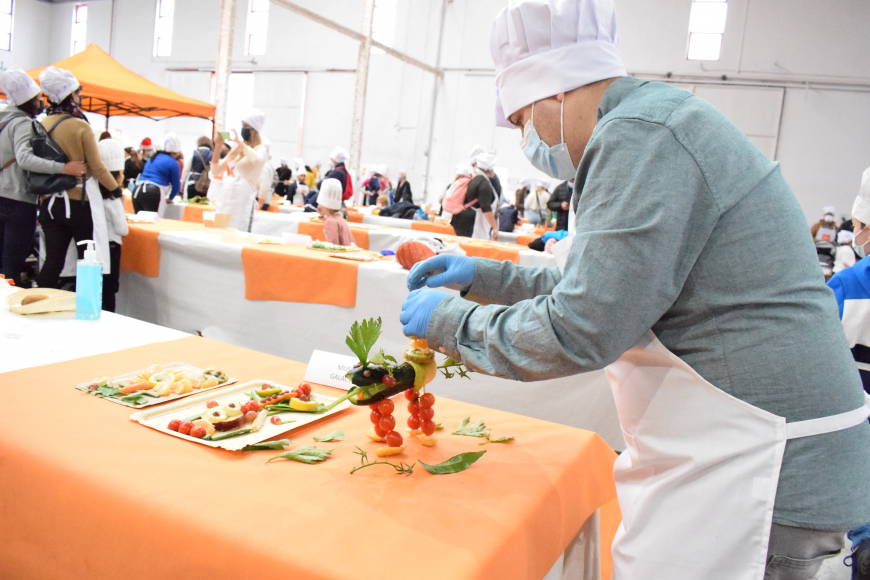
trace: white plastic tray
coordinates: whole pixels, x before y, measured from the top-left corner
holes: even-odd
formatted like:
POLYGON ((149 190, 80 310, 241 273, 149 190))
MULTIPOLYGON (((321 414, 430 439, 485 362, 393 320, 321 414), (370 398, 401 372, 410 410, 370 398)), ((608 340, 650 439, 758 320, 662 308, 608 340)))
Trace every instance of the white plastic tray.
MULTIPOLYGON (((232 377, 228 377, 228 381, 205 389, 196 389, 188 393, 180 394, 172 394, 162 397, 148 397, 147 403, 140 405, 135 405, 113 398, 98 397, 112 402, 133 408, 142 408, 164 403, 177 399, 191 396, 199 393, 211 391, 215 389, 230 385, 238 381, 238 379, 232 377)), ((162 365, 165 370, 170 370, 176 372, 188 372, 192 374, 201 374, 205 370, 180 361, 162 365)), ((108 384, 115 386, 119 384, 130 380, 136 377, 138 373, 145 369, 141 369, 126 374, 108 378, 108 384)), ((93 382, 88 382, 79 384, 74 388, 86 392, 90 392, 88 388, 93 382)))
MULTIPOLYGON (((130 418, 147 427, 184 439, 212 447, 236 451, 254 443, 258 443, 334 414, 350 406, 350 401, 344 401, 329 411, 321 413, 287 412, 276 415, 286 421, 293 420, 293 423, 278 425, 271 423, 270 417, 260 431, 216 441, 194 438, 168 429, 169 422, 174 419, 184 420, 206 411, 206 403, 212 399, 222 404, 235 401, 243 404, 250 399, 244 394, 267 383, 283 390, 293 390, 291 388, 269 380, 255 380, 224 389, 217 393, 204 393, 154 409, 133 413, 130 418)), ((312 400, 328 405, 338 398, 312 393, 312 400)))

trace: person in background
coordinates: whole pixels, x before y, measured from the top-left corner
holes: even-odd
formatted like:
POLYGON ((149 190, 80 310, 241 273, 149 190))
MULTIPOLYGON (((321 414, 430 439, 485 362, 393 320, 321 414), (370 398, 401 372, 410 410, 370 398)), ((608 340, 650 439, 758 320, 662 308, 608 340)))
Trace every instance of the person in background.
POLYGON ((837 236, 837 246, 834 264, 832 269, 834 274, 852 266, 856 263, 856 253, 852 247, 852 243, 854 239, 854 235, 851 231, 845 230, 840 230, 837 236))
POLYGON ((507 201, 499 210, 499 215, 498 224, 500 232, 513 232, 515 227, 520 222, 519 213, 515 205, 507 201))
POLYGON ((307 203, 306 198, 312 193, 306 182, 307 174, 304 169, 297 174, 296 180, 292 180, 287 187, 286 194, 286 198, 295 204, 303 204, 307 203))
MULTIPOLYGON (((846 337, 859 370, 865 392, 870 396, 870 310, 866 306, 870 298, 870 260, 864 260, 870 246, 870 167, 863 173, 861 186, 852 209, 852 223, 854 232, 852 244, 856 254, 861 258, 853 267, 845 268, 833 276, 828 282, 828 286, 833 290, 846 337)), ((851 565, 853 569, 852 580, 870 580, 870 522, 850 531, 847 535, 852 544, 851 565)), ((840 232, 839 236, 848 233, 852 232, 840 232)))
POLYGON ((101 141, 113 138, 110 132, 108 131, 104 131, 100 134, 99 141, 101 141))
POLYGON ((530 180, 524 178, 521 182, 521 188, 515 191, 515 202, 514 204, 518 211, 518 216, 521 220, 525 218, 525 200, 529 192, 529 186, 530 180))
POLYGON ((411 188, 409 183, 407 180, 407 174, 403 169, 398 172, 399 177, 393 197, 393 203, 404 201, 413 202, 413 198, 411 188))
POLYGON ((376 203, 376 211, 379 212, 389 206, 389 197, 385 195, 382 195, 377 198, 376 203))
POLYGON ((134 147, 131 146, 124 149, 128 157, 125 162, 124 169, 124 180, 123 187, 128 188, 131 181, 135 182, 138 178, 142 171, 144 163, 139 154, 134 147))
POLYGON ((310 190, 315 190, 318 182, 319 171, 319 167, 312 167, 308 165, 303 165, 306 175, 306 184, 310 190))
POLYGON ((337 179, 325 178, 322 183, 317 199, 318 211, 324 218, 324 232, 328 243, 344 246, 351 246, 354 242, 353 236, 347 223, 341 214, 343 188, 337 179))
POLYGON ((382 189, 382 185, 380 180, 381 176, 376 170, 364 184, 364 189, 366 192, 364 200, 364 205, 375 205, 382 189))
POLYGON ((547 208, 551 211, 556 213, 556 230, 567 230, 569 217, 569 203, 573 194, 573 188, 574 180, 572 179, 560 183, 554 190, 547 203, 547 208))
MULTIPOLYGON (((123 202, 121 198, 100 185, 105 213, 109 244, 110 266, 109 273, 104 275, 102 294, 102 309, 111 312, 115 312, 116 306, 116 295, 119 289, 121 248, 122 238, 129 233, 123 202)), ((107 139, 99 142, 98 147, 102 160, 107 169, 115 178, 119 186, 123 183, 124 153, 123 145, 115 139, 107 139)))
MULTIPOLYGON (((104 270, 108 272, 110 261, 104 209, 99 188, 92 183, 87 188, 87 182, 91 176, 114 196, 120 197, 121 191, 117 181, 103 164, 93 131, 80 107, 81 101, 81 86, 73 74, 68 71, 54 67, 48 67, 40 73, 40 85, 50 103, 42 125, 71 161, 84 161, 87 165, 87 172, 84 177, 86 187, 78 186, 74 189, 40 197, 39 219, 45 239, 45 258, 37 280, 38 287, 57 289, 71 239, 78 243, 87 240, 94 240, 98 259, 104 264, 104 270)), ((83 258, 85 245, 77 245, 79 259, 83 258)))
POLYGON ((823 215, 822 219, 811 227, 811 233, 815 242, 834 242, 837 236, 838 228, 836 224, 834 215, 837 210, 832 206, 827 206, 823 208, 823 215))
POLYGON ((353 185, 345 165, 349 157, 348 153, 343 147, 337 146, 330 155, 330 160, 333 165, 333 169, 326 174, 325 178, 337 179, 342 187, 342 200, 345 201, 349 199, 353 196, 353 185))
POLYGON ((172 199, 181 191, 180 171, 178 159, 181 155, 181 143, 175 133, 170 133, 166 136, 163 149, 157 152, 146 162, 142 173, 133 192, 132 200, 134 212, 145 211, 156 212, 162 219, 165 209, 166 199, 172 199))
POLYGON ((276 170, 278 181, 275 188, 275 193, 282 197, 292 200, 292 196, 288 196, 288 188, 291 184, 293 172, 287 164, 287 159, 281 158, 279 167, 276 170))
POLYGON ((153 146, 152 141, 149 136, 141 140, 139 153, 142 160, 143 164, 152 158, 155 154, 155 150, 153 146))
MULTIPOLYGON (((469 154, 469 161, 472 168, 473 169, 477 167, 477 161, 480 156, 487 153, 481 145, 478 144, 474 146, 469 154)), ((498 199, 500 199, 502 195, 502 189, 498 175, 491 169, 488 173, 490 181, 492 184, 498 199)), ((494 155, 491 154, 494 159, 494 155)))
POLYGON ((531 190, 524 202, 524 216, 532 225, 546 225, 547 218, 549 214, 548 205, 550 194, 539 181, 531 185, 531 190))
POLYGON ((853 232, 853 226, 851 217, 844 217, 839 226, 838 227, 838 231, 846 231, 853 232))
POLYGON ((214 145, 211 139, 206 136, 201 136, 197 141, 197 146, 190 158, 185 160, 181 175, 181 181, 186 200, 198 196, 205 196, 206 192, 198 192, 195 187, 202 175, 203 171, 208 171, 213 153, 214 145))
POLYGON ((0 112, 0 178, 0 272, 17 286, 22 287, 21 274, 32 248, 37 220, 37 197, 27 192, 27 179, 23 171, 80 176, 86 173, 86 164, 81 161, 74 161, 64 164, 47 160, 34 155, 30 143, 32 135, 31 121, 45 109, 39 87, 22 69, 8 69, 0 73, 0 87, 7 98, 7 107, 0 112))
POLYGON ((497 240, 498 232, 494 211, 497 203, 497 198, 495 190, 490 180, 494 172, 495 157, 486 153, 481 153, 475 160, 474 176, 468 184, 464 205, 471 204, 466 209, 452 217, 451 222, 457 235, 476 239, 497 240))
POLYGON ((226 158, 218 161, 212 159, 211 170, 213 175, 222 175, 230 166, 234 174, 223 177, 223 183, 217 203, 217 212, 231 215, 229 226, 243 232, 250 231, 255 203, 258 197, 259 185, 263 169, 269 157, 268 149, 263 143, 261 134, 266 118, 261 111, 254 109, 242 120, 241 137, 235 136, 236 146, 226 158))
POLYGON ((260 210, 264 211, 268 210, 272 201, 274 193, 274 187, 277 182, 277 173, 271 161, 271 156, 270 151, 271 143, 267 138, 263 137, 263 144, 266 148, 267 153, 267 157, 262 169, 260 176, 257 182, 257 203, 260 210))

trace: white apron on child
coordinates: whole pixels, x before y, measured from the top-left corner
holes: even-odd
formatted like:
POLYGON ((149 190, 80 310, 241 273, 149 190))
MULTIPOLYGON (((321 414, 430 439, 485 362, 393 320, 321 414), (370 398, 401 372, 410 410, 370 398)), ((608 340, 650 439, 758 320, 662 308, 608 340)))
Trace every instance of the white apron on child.
MULTIPOLYGON (((95 249, 97 253, 97 258, 103 265, 103 274, 110 274, 110 260, 108 232, 105 211, 102 201, 102 197, 97 180, 92 177, 86 180, 83 188, 88 197, 93 226, 92 238, 95 243, 95 249)), ((64 267, 60 275, 62 277, 74 277, 76 273, 76 267, 78 259, 78 251, 74 237, 67 250, 64 267)), ((53 203, 65 203, 65 216, 70 217, 70 203, 81 203, 76 200, 70 200, 66 191, 51 195, 47 205, 47 212, 50 216, 53 203)), ((44 261, 46 252, 44 240, 44 235, 40 233, 40 268, 44 261)))

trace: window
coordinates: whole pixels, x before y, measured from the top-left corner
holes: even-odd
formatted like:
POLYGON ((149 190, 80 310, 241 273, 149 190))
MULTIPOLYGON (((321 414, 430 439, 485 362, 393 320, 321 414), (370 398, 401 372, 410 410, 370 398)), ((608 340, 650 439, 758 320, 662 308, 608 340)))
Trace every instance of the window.
POLYGON ((691 60, 718 60, 720 56, 722 40, 726 24, 727 8, 727 0, 695 0, 692 5, 690 16, 687 58, 691 60))
POLYGON ((171 56, 173 24, 174 18, 174 6, 175 0, 157 0, 157 10, 155 20, 155 25, 153 55, 159 57, 166 57, 171 56))
POLYGON ((265 55, 268 24, 269 0, 249 0, 249 9, 247 18, 245 54, 254 56, 265 55))
MULTIPOLYGON (((218 130, 227 131, 234 128, 237 132, 241 127, 241 119, 249 113, 254 104, 255 83, 254 85, 254 73, 230 73, 228 80, 226 110, 226 125, 218 130)), ((209 102, 215 105, 216 87, 216 75, 212 73, 210 81, 210 95, 209 102)))
POLYGON ((87 4, 75 4, 73 10, 72 16, 71 39, 71 55, 77 54, 86 48, 87 16, 87 4))
POLYGON ((13 0, 0 0, 0 50, 11 51, 12 47, 13 0))
MULTIPOLYGON (((396 0, 376 0, 373 17, 372 30, 372 39, 392 48, 394 37, 396 22, 396 8, 397 4, 396 0)), ((370 50, 372 54, 385 54, 383 50, 374 47, 370 50)))

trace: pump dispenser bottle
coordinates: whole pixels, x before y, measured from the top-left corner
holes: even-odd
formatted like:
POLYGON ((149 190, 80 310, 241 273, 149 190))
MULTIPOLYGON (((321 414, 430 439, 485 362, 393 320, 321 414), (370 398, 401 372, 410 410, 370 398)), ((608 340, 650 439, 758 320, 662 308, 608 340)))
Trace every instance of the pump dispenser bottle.
POLYGON ((84 320, 95 320, 100 318, 102 307, 102 293, 103 271, 102 263, 97 260, 96 252, 93 240, 83 240, 77 245, 88 244, 84 254, 84 259, 77 262, 76 277, 76 318, 84 320))

